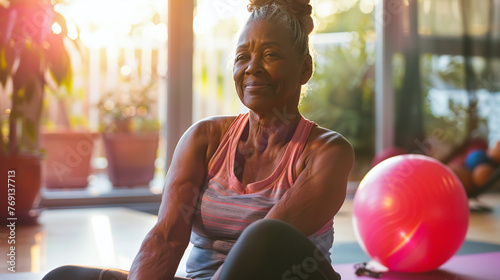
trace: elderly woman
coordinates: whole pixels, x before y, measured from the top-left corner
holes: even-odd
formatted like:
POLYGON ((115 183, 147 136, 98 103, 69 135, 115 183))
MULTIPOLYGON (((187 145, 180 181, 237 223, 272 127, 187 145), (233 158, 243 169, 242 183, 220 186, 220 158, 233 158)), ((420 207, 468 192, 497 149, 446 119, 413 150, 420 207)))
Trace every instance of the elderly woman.
MULTIPOLYGON (((249 108, 249 112, 238 116, 209 118, 193 125, 183 136, 177 146, 165 184, 165 189, 157 223, 146 237, 128 275, 128 279, 179 279, 173 275, 190 240, 194 246, 187 262, 188 278, 200 279, 341 279, 331 267, 329 251, 333 243, 333 218, 344 202, 348 177, 353 165, 353 151, 349 143, 339 134, 318 126, 301 115, 298 108, 302 85, 306 84, 312 75, 312 60, 309 50, 308 36, 314 30, 309 0, 254 1, 247 6, 251 14, 239 37, 235 55, 233 72, 236 91, 242 103, 249 108)), ((59 269, 69 274, 72 268, 64 267, 59 269)), ((105 280, 107 271, 100 271, 100 277, 105 280)))

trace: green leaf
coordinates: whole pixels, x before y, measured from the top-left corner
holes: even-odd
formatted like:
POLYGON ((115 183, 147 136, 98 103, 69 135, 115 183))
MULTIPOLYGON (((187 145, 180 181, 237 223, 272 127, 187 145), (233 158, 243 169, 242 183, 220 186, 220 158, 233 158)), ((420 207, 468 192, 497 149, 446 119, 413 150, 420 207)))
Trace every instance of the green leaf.
MULTIPOLYGON (((7 79, 10 75, 10 72, 8 68, 0 66, 0 85, 3 87, 5 87, 7 80, 7 79)), ((4 58, 3 54, 0 54, 0 64, 2 64, 2 62, 1 60, 5 61, 5 56, 4 58)))
POLYGON ((23 97, 24 102, 31 102, 32 99, 35 95, 36 88, 37 88, 35 83, 36 83, 35 79, 32 78, 27 80, 24 90, 24 99, 23 97))
POLYGON ((36 127, 34 122, 28 119, 25 119, 24 121, 23 132, 23 136, 28 137, 26 138, 30 141, 28 142, 35 142, 37 138, 37 127, 36 127))
POLYGON ((72 92, 73 80, 72 70, 71 66, 68 66, 67 70, 67 74, 65 78, 61 83, 60 85, 65 87, 68 90, 66 91, 70 93, 72 92))
MULTIPOLYGON (((15 60, 17 58, 17 54, 13 44, 11 44, 3 48, 4 54, 4 61, 1 62, 4 63, 5 63, 5 67, 11 71, 12 68, 15 60)), ((4 66, 0 66, 1 67, 3 67, 4 66)))
POLYGON ((5 55, 5 48, 1 47, 3 48, 0 48, 0 69, 7 69, 7 61, 5 55))
POLYGON ((46 56, 49 70, 52 76, 58 85, 65 86, 70 92, 72 84, 72 76, 71 63, 69 55, 64 45, 63 41, 64 37, 59 34, 51 34, 48 39, 49 45, 46 51, 46 56))
POLYGON ((21 51, 19 66, 17 70, 13 75, 14 91, 16 91, 22 88, 26 87, 27 83, 34 77, 39 77, 41 70, 41 61, 40 52, 28 45, 21 51))
POLYGON ((13 50, 12 46, 7 46, 4 48, 0 48, 0 84, 5 87, 6 84, 8 79, 11 75, 12 66, 14 61, 15 54, 13 50))

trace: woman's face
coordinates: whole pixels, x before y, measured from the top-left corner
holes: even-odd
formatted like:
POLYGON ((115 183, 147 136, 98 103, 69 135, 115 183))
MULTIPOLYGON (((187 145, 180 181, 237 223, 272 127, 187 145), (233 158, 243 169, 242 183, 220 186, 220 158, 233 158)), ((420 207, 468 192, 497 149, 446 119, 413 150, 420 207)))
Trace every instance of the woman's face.
POLYGON ((297 49, 293 46, 284 29, 280 26, 264 19, 247 25, 244 29, 238 41, 233 69, 233 77, 238 95, 245 106, 258 113, 268 113, 276 109, 281 113, 283 109, 290 112, 297 109, 301 86, 308 81, 312 73, 312 68, 310 56, 299 55, 297 49))

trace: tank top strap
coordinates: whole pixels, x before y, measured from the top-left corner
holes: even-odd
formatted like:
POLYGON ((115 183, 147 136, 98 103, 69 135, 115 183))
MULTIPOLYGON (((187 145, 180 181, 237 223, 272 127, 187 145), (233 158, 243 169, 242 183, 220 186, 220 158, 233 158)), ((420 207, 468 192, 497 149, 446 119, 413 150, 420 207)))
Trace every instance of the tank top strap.
POLYGON ((296 165, 298 160, 304 149, 311 131, 314 126, 317 126, 317 124, 303 117, 302 117, 296 130, 295 135, 297 135, 296 141, 293 146, 290 159, 288 167, 287 165, 288 171, 288 182, 292 187, 297 177, 296 172, 296 165))
POLYGON ((218 172, 222 165, 228 153, 231 146, 232 141, 235 137, 235 136, 240 134, 242 129, 244 129, 247 122, 249 113, 249 112, 237 115, 222 138, 216 151, 210 160, 208 165, 207 180, 213 177, 218 172))

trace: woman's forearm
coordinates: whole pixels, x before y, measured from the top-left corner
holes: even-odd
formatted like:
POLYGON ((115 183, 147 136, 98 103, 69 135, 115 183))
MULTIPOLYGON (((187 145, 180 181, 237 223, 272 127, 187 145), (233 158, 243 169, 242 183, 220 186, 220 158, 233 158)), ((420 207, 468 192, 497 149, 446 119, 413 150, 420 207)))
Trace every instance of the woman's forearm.
POLYGON ((162 279, 160 280, 173 279, 174 276, 180 261, 188 244, 188 240, 174 241, 165 240, 161 235, 154 233, 155 229, 153 229, 144 240, 138 253, 131 267, 128 279, 131 280, 141 280, 145 279, 149 280, 162 279))
POLYGON ((194 214, 196 209, 200 192, 206 177, 207 158, 212 155, 207 155, 209 139, 214 138, 206 135, 208 131, 214 131, 213 127, 217 124, 207 119, 194 125, 180 139, 165 179, 165 185, 162 200, 158 214, 158 221, 145 238, 137 255, 130 269, 129 280, 169 280, 173 279, 180 261, 189 242, 193 221, 194 214))

